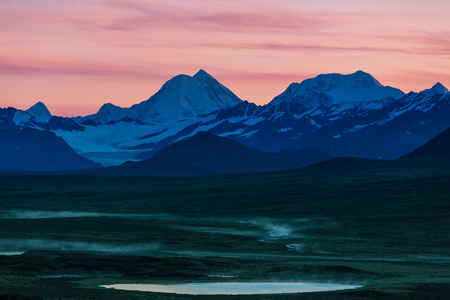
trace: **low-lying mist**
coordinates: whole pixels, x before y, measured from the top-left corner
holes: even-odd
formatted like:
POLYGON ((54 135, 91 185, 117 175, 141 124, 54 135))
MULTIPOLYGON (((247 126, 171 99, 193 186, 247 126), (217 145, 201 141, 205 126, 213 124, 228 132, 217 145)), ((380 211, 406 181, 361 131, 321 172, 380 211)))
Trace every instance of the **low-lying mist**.
POLYGON ((127 253, 127 254, 148 252, 153 251, 157 251, 160 247, 158 243, 129 244, 125 245, 108 243, 98 243, 79 241, 60 241, 48 239, 17 239, 11 238, 9 239, 0 239, 0 252, 24 252, 32 250, 70 251, 85 251, 104 252, 120 254, 121 253, 127 253))
POLYGON ((161 214, 134 214, 112 213, 87 212, 65 211, 44 211, 22 210, 9 210, 7 211, 0 211, 0 218, 19 219, 45 219, 68 218, 77 218, 94 217, 92 218, 100 217, 117 218, 140 219, 153 219, 162 218, 167 215, 161 214))
MULTIPOLYGON (((243 236, 253 238, 261 242, 270 243, 280 242, 286 240, 298 239, 302 241, 310 236, 310 231, 315 229, 329 227, 332 222, 322 218, 304 218, 286 219, 264 218, 252 218, 248 219, 230 218, 219 218, 215 219, 209 218, 189 218, 189 222, 184 222, 184 224, 179 226, 174 226, 175 229, 189 231, 214 234, 238 236, 243 236)), ((182 219, 186 221, 183 217, 182 219)))

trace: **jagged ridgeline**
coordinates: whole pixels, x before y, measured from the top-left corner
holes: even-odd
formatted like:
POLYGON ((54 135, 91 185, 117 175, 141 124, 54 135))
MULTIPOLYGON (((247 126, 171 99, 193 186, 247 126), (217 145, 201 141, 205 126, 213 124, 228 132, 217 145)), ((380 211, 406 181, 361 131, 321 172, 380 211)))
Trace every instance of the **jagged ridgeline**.
POLYGON ((431 88, 418 93, 411 92, 407 94, 398 89, 383 85, 370 74, 360 71, 348 75, 334 74, 323 74, 299 83, 291 83, 285 91, 262 107, 240 99, 236 95, 206 72, 201 70, 193 76, 178 75, 168 81, 149 99, 124 109, 112 104, 104 104, 96 114, 71 119, 52 116, 43 103, 38 103, 27 111, 11 109, 3 111, 2 128, 31 128, 51 131, 66 141, 77 154, 106 166, 120 165, 127 161, 147 160, 166 147, 194 136, 199 132, 206 131, 217 136, 233 140, 246 147, 255 149, 265 153, 284 151, 285 154, 306 149, 326 153, 328 157, 345 156, 375 159, 396 159, 416 149, 449 127, 450 93, 440 82, 431 88))

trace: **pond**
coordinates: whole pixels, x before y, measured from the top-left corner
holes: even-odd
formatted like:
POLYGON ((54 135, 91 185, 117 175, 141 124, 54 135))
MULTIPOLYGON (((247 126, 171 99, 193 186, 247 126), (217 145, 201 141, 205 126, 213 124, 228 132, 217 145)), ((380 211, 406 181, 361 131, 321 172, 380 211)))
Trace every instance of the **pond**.
POLYGON ((153 292, 182 294, 201 295, 239 295, 262 294, 302 293, 307 292, 334 291, 339 290, 360 288, 362 286, 321 283, 314 283, 292 282, 285 283, 279 282, 240 283, 234 282, 228 283, 192 283, 167 285, 157 284, 125 284, 103 285, 101 287, 123 290, 153 292))

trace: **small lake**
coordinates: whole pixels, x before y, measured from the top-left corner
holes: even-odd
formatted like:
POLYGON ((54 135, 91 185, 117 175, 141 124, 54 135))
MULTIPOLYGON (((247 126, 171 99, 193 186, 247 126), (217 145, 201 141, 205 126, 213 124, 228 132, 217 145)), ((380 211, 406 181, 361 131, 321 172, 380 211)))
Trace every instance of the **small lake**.
POLYGON ((264 294, 300 293, 309 292, 333 291, 358 288, 362 286, 334 284, 314 283, 291 282, 289 283, 271 282, 255 283, 238 283, 232 282, 230 283, 193 283, 168 285, 156 284, 125 284, 103 285, 101 287, 123 290, 151 292, 169 293, 199 295, 241 295, 264 294))

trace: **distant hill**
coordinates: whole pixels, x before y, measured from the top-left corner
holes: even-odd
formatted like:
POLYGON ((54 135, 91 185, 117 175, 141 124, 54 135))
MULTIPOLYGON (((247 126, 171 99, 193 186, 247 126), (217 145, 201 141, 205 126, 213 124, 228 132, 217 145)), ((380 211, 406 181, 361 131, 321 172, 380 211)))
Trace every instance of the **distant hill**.
POLYGON ((283 150, 279 152, 275 153, 265 153, 265 154, 274 158, 282 162, 287 165, 287 169, 292 169, 301 168, 328 160, 335 157, 325 152, 321 151, 311 148, 303 148, 299 150, 283 150))
POLYGON ((417 149, 406 155, 401 158, 427 159, 450 159, 450 127, 443 132, 432 139, 417 149))
POLYGON ((326 160, 333 157, 331 155, 312 149, 304 149, 297 151, 283 151, 279 153, 264 153, 258 150, 246 147, 235 141, 227 138, 216 136, 207 132, 199 132, 189 139, 175 143, 165 148, 158 152, 152 157, 146 160, 138 162, 127 162, 117 167, 112 167, 102 170, 94 171, 95 174, 116 176, 125 175, 179 176, 192 176, 245 173, 271 171, 291 169, 303 167, 318 162, 326 160))
POLYGON ((21 129, 0 129, 0 171, 49 171, 70 170, 92 168, 98 168, 102 166, 80 156, 61 138, 57 137, 55 133, 31 128, 23 128, 21 129))

